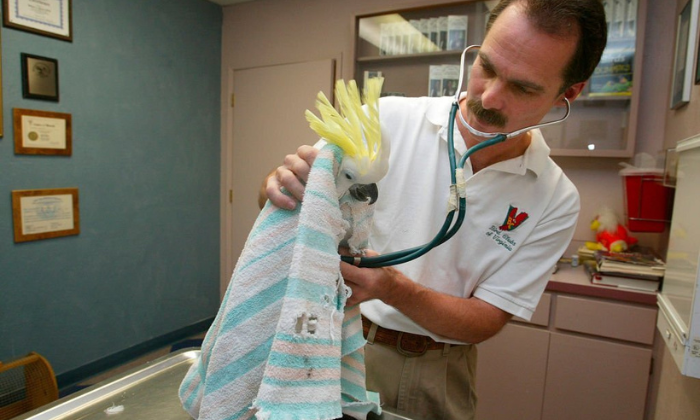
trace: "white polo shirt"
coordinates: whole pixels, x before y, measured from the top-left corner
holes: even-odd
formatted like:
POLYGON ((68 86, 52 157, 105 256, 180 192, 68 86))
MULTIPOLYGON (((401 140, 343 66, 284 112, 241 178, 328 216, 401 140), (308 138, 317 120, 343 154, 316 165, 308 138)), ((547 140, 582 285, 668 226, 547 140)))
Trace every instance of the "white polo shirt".
MULTIPOLYGON (((492 165, 473 175, 469 162, 465 165, 466 189, 466 217, 461 228, 453 238, 418 259, 395 267, 414 281, 436 291, 465 298, 475 296, 509 313, 526 319, 530 318, 545 288, 555 263, 563 254, 573 235, 580 207, 578 192, 572 183, 549 157, 549 150, 539 130, 533 130, 531 143, 524 155, 492 165)), ((440 229, 447 213, 450 179, 447 145, 447 127, 452 98, 407 98, 387 97, 380 100, 380 115, 383 139, 391 141, 389 173, 379 184, 379 198, 375 205, 374 225, 370 238, 370 248, 382 254, 422 245, 430 241, 440 229)), ((438 341, 458 343, 429 332, 394 308, 377 299, 361 304, 362 313, 372 321, 386 328, 430 336, 438 341)), ((457 159, 467 151, 464 141, 455 125, 454 140, 457 159)))

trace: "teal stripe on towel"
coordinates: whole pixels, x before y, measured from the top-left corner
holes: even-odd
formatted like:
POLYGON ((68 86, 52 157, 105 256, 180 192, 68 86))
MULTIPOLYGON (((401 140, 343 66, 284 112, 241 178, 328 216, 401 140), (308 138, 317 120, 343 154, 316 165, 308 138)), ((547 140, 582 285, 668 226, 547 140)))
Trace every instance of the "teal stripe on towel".
POLYGON ((345 379, 341 378, 341 384, 343 392, 349 394, 358 400, 365 400, 367 397, 367 392, 364 387, 357 384, 351 382, 345 379))
MULTIPOLYGON (((351 317, 345 317, 343 321, 343 327, 346 327, 356 322, 361 319, 361 314, 358 310, 358 312, 355 316, 351 317)), ((344 311, 347 313, 349 309, 347 306, 344 311)))
POLYGON ((271 351, 268 361, 268 364, 279 367, 286 367, 303 369, 308 368, 340 368, 340 361, 338 357, 318 356, 308 355, 300 356, 282 353, 271 351))
POLYGON ((359 352, 360 351, 357 351, 350 353, 343 357, 348 357, 353 359, 363 364, 364 364, 364 355, 359 352))
MULTIPOLYGON (((259 221, 257 225, 255 225, 255 229, 251 231, 251 234, 279 225, 281 223, 287 221, 291 217, 300 213, 300 206, 298 206, 292 210, 286 210, 280 211, 277 209, 269 214, 263 219, 259 221)), ((286 193, 287 196, 292 194, 286 193)), ((269 204, 269 200, 267 203, 269 204)))
POLYGON ((313 228, 306 226, 299 226, 298 231, 298 235, 299 241, 307 247, 328 254, 331 249, 335 255, 337 252, 337 244, 336 239, 325 233, 313 229, 313 228))
POLYGON ((287 291, 286 297, 291 299, 308 300, 316 302, 322 302, 323 297, 326 295, 333 297, 334 295, 334 289, 327 286, 314 283, 301 279, 294 279, 290 278, 289 281, 290 285, 287 291), (310 299, 310 297, 314 297, 314 299, 310 299))
POLYGON ((362 330, 360 330, 355 334, 345 339, 342 344, 343 349, 344 353, 351 354, 356 350, 364 346, 366 342, 362 330))
POLYGON ((319 157, 314 161, 313 165, 315 169, 322 169, 328 172, 332 172, 333 170, 333 161, 324 157, 319 157))
MULTIPOLYGON (((201 372, 197 369, 190 369, 184 378, 181 386, 183 390, 187 390, 191 385, 195 379, 199 376, 199 372, 201 372)), ((197 360, 196 363, 201 363, 200 360, 197 360)))
POLYGON ((227 332, 258 314, 265 308, 281 300, 285 294, 287 286, 287 279, 284 279, 259 292, 245 301, 230 309, 225 318, 219 332, 219 336, 223 335, 227 332))
POLYGON ((234 382, 264 362, 269 354, 273 339, 273 336, 270 337, 253 350, 239 358, 233 361, 226 366, 214 372, 210 372, 207 378, 206 389, 206 393, 210 394, 229 384, 234 382))
POLYGON ((331 205, 335 207, 339 207, 338 199, 336 193, 335 189, 331 195, 327 194, 325 194, 322 192, 314 190, 308 190, 304 192, 307 195, 312 195, 316 197, 320 198, 324 200, 331 205))
POLYGON ((365 372, 362 371, 346 363, 341 363, 342 369, 346 369, 350 371, 354 372, 360 375, 365 375, 365 372))
POLYGON ((201 381, 196 384, 196 385, 187 399, 183 404, 183 406, 186 410, 190 410, 192 407, 194 403, 195 398, 197 398, 201 397, 200 392, 200 388, 202 387, 202 383, 201 381))
POLYGON ((241 276, 241 273, 248 268, 256 265, 257 263, 271 255, 277 255, 287 247, 294 244, 297 239, 293 237, 289 239, 272 248, 268 251, 260 254, 253 258, 245 265, 240 267, 238 272, 236 272, 236 276, 241 276))
POLYGON ((344 152, 342 150, 339 146, 332 144, 328 144, 323 148, 327 148, 331 150, 333 154, 333 157, 338 165, 341 163, 344 156, 344 152))

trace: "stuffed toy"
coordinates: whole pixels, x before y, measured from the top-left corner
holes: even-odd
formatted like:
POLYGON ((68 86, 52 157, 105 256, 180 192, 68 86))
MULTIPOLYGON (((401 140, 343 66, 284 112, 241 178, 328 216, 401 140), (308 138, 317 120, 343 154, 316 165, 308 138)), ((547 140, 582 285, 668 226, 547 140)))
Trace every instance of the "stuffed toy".
POLYGON ((632 246, 637 243, 637 239, 630 236, 626 228, 619 222, 617 217, 613 211, 609 208, 603 207, 597 216, 591 223, 590 227, 596 234, 596 242, 587 242, 586 247, 592 250, 600 250, 614 252, 623 252, 627 250, 632 246))

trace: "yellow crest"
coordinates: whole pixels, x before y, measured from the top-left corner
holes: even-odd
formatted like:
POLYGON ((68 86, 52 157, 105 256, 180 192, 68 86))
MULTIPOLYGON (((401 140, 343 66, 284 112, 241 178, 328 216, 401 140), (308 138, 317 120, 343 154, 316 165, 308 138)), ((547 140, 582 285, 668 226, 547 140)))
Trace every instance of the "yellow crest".
POLYGON ((346 85, 342 79, 336 82, 335 92, 339 103, 340 113, 333 107, 322 91, 318 93, 316 104, 322 119, 317 118, 311 111, 306 110, 305 115, 312 129, 330 144, 334 144, 341 148, 346 155, 355 159, 360 163, 365 162, 359 166, 362 173, 369 169, 369 164, 377 158, 381 149, 381 134, 379 122, 378 100, 380 96, 383 78, 373 78, 368 80, 363 92, 364 110, 356 82, 352 80, 346 85))

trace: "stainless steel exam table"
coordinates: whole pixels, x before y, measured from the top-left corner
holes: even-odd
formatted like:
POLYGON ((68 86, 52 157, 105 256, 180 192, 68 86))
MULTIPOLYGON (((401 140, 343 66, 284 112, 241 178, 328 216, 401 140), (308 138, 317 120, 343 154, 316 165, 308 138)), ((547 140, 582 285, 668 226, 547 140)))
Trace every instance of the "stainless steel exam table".
MULTIPOLYGON (((127 420, 188 420, 192 419, 182 407, 178 397, 178 388, 185 374, 199 354, 199 349, 183 349, 143 365, 65 397, 18 417, 12 420, 89 420, 94 419, 127 420)), ((406 417, 384 411, 380 417, 370 413, 367 420, 412 420, 406 417)))

